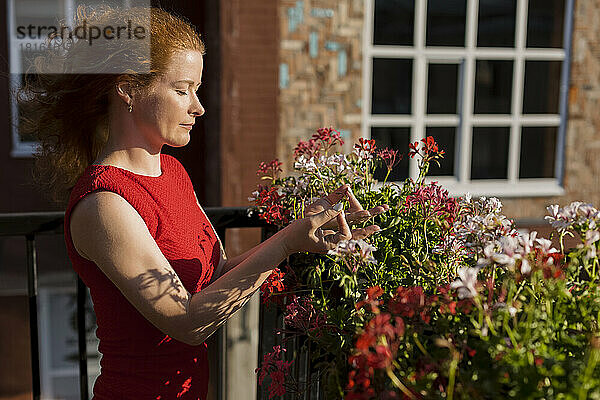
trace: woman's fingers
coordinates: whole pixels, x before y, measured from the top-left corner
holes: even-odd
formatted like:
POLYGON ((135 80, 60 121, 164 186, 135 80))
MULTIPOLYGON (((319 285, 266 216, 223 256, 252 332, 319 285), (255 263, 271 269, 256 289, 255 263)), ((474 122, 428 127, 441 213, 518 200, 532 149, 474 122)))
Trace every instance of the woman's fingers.
POLYGON ((349 194, 349 186, 345 184, 344 184, 323 198, 331 207, 338 203, 345 197, 348 192, 349 194))
POLYGON ((345 218, 344 212, 342 210, 337 216, 337 221, 339 228, 339 232, 326 236, 325 238, 329 243, 329 244, 333 246, 341 240, 348 240, 352 238, 352 233, 348 224, 345 218))
POLYGON ((370 226, 363 228, 356 229, 352 230, 352 239, 356 240, 363 239, 367 238, 368 237, 374 233, 379 231, 381 230, 379 226, 375 225, 370 225, 370 226))
POLYGON ((348 192, 349 206, 349 211, 354 212, 360 211, 364 210, 364 209, 360 203, 354 195, 351 189, 349 188, 348 187, 347 194, 348 192))
POLYGON ((310 221, 311 225, 315 231, 320 228, 322 229, 328 222, 332 220, 339 215, 342 210, 343 206, 340 202, 333 207, 334 208, 329 208, 322 211, 318 213, 307 217, 310 221))
POLYGON ((304 213, 307 217, 321 212, 324 210, 331 208, 341 201, 346 195, 347 190, 349 189, 349 185, 342 185, 337 189, 326 196, 318 199, 311 204, 305 208, 304 213))

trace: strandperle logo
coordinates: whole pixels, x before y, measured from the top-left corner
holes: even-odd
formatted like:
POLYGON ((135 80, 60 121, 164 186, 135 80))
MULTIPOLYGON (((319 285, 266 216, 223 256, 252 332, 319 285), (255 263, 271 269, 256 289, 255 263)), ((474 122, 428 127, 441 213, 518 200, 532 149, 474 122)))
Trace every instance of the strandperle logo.
POLYGON ((141 40, 146 38, 146 28, 140 25, 132 26, 131 20, 128 21, 126 26, 108 26, 101 27, 87 23, 84 19, 83 23, 73 28, 63 25, 59 27, 53 26, 38 26, 31 24, 25 26, 21 25, 16 27, 16 35, 18 39, 40 39, 45 37, 58 36, 63 40, 67 39, 74 40, 74 38, 81 40, 86 40, 91 47, 93 41, 102 38, 107 40, 122 39, 136 39, 141 40))

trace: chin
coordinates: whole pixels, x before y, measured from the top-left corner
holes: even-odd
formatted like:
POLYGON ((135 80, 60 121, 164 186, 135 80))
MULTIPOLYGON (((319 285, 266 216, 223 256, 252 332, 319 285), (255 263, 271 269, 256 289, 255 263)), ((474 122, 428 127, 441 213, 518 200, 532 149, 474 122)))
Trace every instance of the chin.
POLYGON ((188 134, 184 137, 177 137, 176 140, 173 140, 168 143, 169 146, 174 147, 181 147, 185 146, 190 142, 191 138, 189 134, 188 134))

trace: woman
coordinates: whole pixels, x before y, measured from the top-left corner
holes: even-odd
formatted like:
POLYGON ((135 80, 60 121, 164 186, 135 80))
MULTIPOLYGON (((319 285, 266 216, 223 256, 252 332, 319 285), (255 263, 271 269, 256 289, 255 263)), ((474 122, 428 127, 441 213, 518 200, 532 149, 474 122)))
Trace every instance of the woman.
MULTIPOLYGON (((366 237, 379 229, 375 225, 351 231, 339 201, 348 197, 351 205, 349 220, 363 220, 386 210, 387 205, 365 211, 345 186, 317 201, 305 210, 306 217, 298 220, 246 253, 232 259, 227 259, 217 236, 197 200, 187 173, 176 159, 160 152, 164 145, 179 147, 189 143, 191 126, 205 111, 195 93, 202 81, 204 47, 199 36, 188 23, 154 7, 150 12, 151 56, 149 61, 134 49, 128 49, 137 56, 118 61, 122 51, 115 51, 114 62, 150 63, 150 74, 115 74, 38 76, 33 95, 21 100, 24 104, 35 105, 38 112, 25 126, 40 137, 42 148, 37 158, 39 177, 45 173, 54 190, 60 187, 59 180, 72 187, 65 215, 65 240, 73 267, 90 289, 96 315, 102 369, 94 387, 94 399, 206 399, 208 368, 205 340, 251 297, 278 264, 291 254, 301 251, 324 253, 342 239, 366 237), (65 105, 77 98, 86 100, 72 110, 65 110, 65 105)), ((120 11, 108 9, 82 17, 100 26, 136 18, 144 13, 136 9, 120 11)), ((66 57, 79 57, 75 45, 66 57)))

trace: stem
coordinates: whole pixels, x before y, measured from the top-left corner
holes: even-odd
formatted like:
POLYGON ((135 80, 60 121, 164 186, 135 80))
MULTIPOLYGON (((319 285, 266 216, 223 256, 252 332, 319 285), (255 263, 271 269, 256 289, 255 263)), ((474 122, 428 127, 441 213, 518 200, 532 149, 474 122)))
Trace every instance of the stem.
POLYGON ((579 399, 582 400, 586 399, 589 385, 585 383, 590 379, 590 376, 594 370, 598 360, 598 353, 600 350, 595 348, 591 348, 591 351, 589 355, 584 375, 584 381, 580 387, 579 395, 579 399))
POLYGON ((389 169, 388 167, 388 171, 384 180, 383 184, 385 185, 385 183, 386 183, 391 171, 390 167, 389 169))
POLYGON ((324 305, 325 310, 328 310, 326 299, 324 293, 323 286, 321 278, 321 272, 320 268, 318 273, 319 279, 319 284, 323 302, 323 307, 324 305))
POLYGON ((452 400, 453 398, 453 394, 455 382, 455 377, 458 364, 458 354, 459 353, 454 350, 453 351, 453 357, 452 361, 450 365, 449 378, 448 389, 447 387, 448 395, 448 400, 452 400))
POLYGON ((386 370, 386 372, 388 376, 391 380, 393 384, 397 387, 407 396, 411 399, 417 399, 414 395, 400 380, 393 372, 389 366, 386 370))
POLYGON ((413 333, 413 338, 415 342, 415 343, 419 349, 425 356, 429 357, 429 355, 428 353, 420 341, 419 341, 417 333, 413 333))
POLYGON ((426 251, 426 255, 429 255, 428 243, 427 234, 427 219, 425 219, 424 224, 424 235, 426 251))

